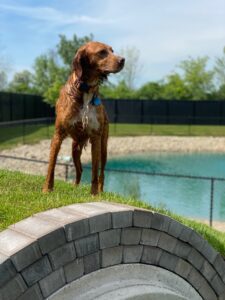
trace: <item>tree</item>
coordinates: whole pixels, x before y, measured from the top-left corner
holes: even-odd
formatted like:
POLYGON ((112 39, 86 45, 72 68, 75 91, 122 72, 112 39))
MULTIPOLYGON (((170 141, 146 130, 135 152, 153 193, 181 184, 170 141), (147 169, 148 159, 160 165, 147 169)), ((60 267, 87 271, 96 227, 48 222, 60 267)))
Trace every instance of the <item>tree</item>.
MULTIPOLYGON (((7 76, 10 69, 10 65, 8 61, 6 56, 2 54, 0 56, 0 90, 5 90, 7 87, 7 77, 9 76, 7 76)), ((2 51, 3 47, 0 43, 0 47, 2 51)))
POLYGON ((124 69, 118 74, 119 82, 124 82, 129 89, 134 89, 135 87, 135 81, 141 69, 140 60, 140 53, 138 49, 134 47, 127 47, 121 50, 121 55, 126 58, 124 69))
POLYGON ((163 87, 163 85, 159 82, 148 82, 138 89, 137 94, 137 98, 142 99, 151 99, 153 100, 162 99, 163 87))
POLYGON ((174 73, 167 76, 166 81, 164 85, 162 90, 161 97, 164 99, 175 100, 179 100, 191 98, 192 96, 188 86, 178 73, 174 73))
POLYGON ((221 57, 217 57, 216 60, 214 70, 220 86, 225 85, 225 46, 223 49, 223 55, 221 57))
POLYGON ((59 55, 61 58, 64 64, 70 68, 71 64, 75 54, 80 47, 84 44, 88 42, 93 40, 93 34, 88 35, 90 36, 85 36, 80 38, 75 34, 74 34, 71 40, 67 39, 65 35, 59 35, 60 40, 57 46, 57 50, 59 55))
POLYGON ((6 89, 7 85, 7 75, 5 71, 1 70, 0 71, 0 91, 2 91, 6 89))
POLYGON ((110 83, 104 84, 100 89, 100 93, 104 98, 121 99, 129 99, 136 98, 136 91, 129 88, 123 80, 116 85, 114 85, 110 83))
POLYGON ((65 82, 67 79, 67 71, 65 67, 61 66, 58 61, 58 55, 53 50, 48 53, 40 56, 36 58, 34 66, 34 77, 33 81, 37 94, 44 96, 45 100, 50 104, 54 105, 58 97, 60 88, 65 82))
POLYGON ((209 94, 213 92, 215 88, 213 83, 214 71, 208 71, 206 70, 208 59, 208 57, 200 57, 196 59, 190 58, 186 60, 182 61, 178 67, 182 70, 184 83, 187 89, 190 91, 191 95, 190 94, 192 100, 202 100, 207 99, 209 94))
POLYGON ((15 73, 13 78, 8 87, 7 90, 11 92, 24 93, 28 93, 28 94, 32 93, 36 93, 35 92, 33 85, 33 74, 30 72, 26 70, 23 71, 15 73))
POLYGON ((36 58, 34 66, 34 85, 38 94, 43 96, 46 102, 51 103, 49 104, 54 105, 57 99, 61 88, 65 83, 70 73, 72 61, 75 54, 79 47, 85 43, 93 39, 93 35, 78 38, 75 34, 71 40, 67 39, 64 35, 60 35, 60 40, 57 46, 57 52, 53 51, 49 51, 49 53, 40 56, 36 58))

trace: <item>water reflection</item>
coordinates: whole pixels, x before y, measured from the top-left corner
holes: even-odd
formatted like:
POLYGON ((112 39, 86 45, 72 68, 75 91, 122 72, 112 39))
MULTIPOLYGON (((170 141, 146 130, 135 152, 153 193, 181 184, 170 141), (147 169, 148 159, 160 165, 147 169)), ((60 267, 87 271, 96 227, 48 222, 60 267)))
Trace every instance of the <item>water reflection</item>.
MULTIPOLYGON (((169 154, 161 153, 155 154, 150 154, 145 155, 129 155, 129 157, 122 157, 114 159, 108 161, 107 167, 111 169, 120 169, 127 170, 129 173, 106 172, 105 190, 119 193, 126 196, 131 196, 142 200, 156 206, 162 206, 176 213, 193 218, 208 219, 209 215, 210 191, 210 182, 202 180, 177 178, 158 177, 143 175, 132 174, 128 171, 141 171, 176 174, 203 176, 208 176, 225 177, 225 155, 219 154, 169 154)), ((225 221, 225 182, 215 182, 214 197, 214 220, 221 220, 225 221)), ((83 178, 83 181, 90 182, 90 170, 85 170, 83 178)))

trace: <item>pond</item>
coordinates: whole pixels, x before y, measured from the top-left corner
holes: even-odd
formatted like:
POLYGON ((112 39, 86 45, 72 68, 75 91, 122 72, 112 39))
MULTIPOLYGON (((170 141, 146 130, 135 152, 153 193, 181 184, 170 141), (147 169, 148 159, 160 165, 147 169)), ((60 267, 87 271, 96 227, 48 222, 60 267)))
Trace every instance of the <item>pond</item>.
MULTIPOLYGON (((120 170, 127 171, 127 173, 114 172, 106 171, 105 187, 105 191, 115 192, 127 196, 131 196, 137 198, 157 207, 162 207, 168 209, 173 212, 188 217, 205 220, 209 220, 210 198, 210 181, 195 179, 176 178, 152 176, 141 174, 135 174, 130 172, 134 171, 174 174, 216 177, 225 178, 225 154, 201 153, 187 153, 183 154, 177 153, 149 153, 147 154, 132 155, 109 159, 107 164, 107 168, 115 170, 120 170)), ((213 220, 225 221, 225 182, 215 181, 214 188, 214 205, 213 220)), ((90 170, 85 169, 82 182, 90 182, 90 170)))

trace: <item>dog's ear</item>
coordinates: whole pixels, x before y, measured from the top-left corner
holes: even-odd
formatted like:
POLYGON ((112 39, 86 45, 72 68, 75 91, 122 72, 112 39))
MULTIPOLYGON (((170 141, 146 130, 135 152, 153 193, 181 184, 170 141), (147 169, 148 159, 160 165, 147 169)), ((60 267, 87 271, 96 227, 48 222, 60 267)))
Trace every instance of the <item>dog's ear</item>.
POLYGON ((89 64, 88 56, 87 55, 85 49, 81 49, 79 50, 78 50, 73 60, 72 66, 78 79, 81 80, 85 78, 85 74, 87 73, 89 64))

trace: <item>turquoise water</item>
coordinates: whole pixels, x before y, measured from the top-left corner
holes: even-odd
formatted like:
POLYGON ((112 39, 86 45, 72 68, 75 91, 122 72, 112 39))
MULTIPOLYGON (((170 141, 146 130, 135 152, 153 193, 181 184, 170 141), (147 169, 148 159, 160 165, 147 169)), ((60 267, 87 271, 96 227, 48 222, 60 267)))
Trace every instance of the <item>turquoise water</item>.
MULTIPOLYGON (((225 178, 225 154, 185 154, 163 153, 148 153, 150 154, 131 155, 124 157, 109 159, 106 168, 127 170, 129 173, 106 172, 105 186, 105 190, 115 192, 127 196, 133 196, 158 207, 164 207, 176 213, 189 217, 207 220, 209 218, 210 198, 210 182, 197 179, 192 179, 170 178, 144 175, 132 174, 128 171, 141 171, 161 173, 189 175, 202 176, 211 176, 225 178)), ((214 211, 213 216, 214 220, 225 221, 225 182, 216 182, 214 188, 214 211)), ((90 170, 85 170, 83 178, 83 181, 90 182, 90 170)))

